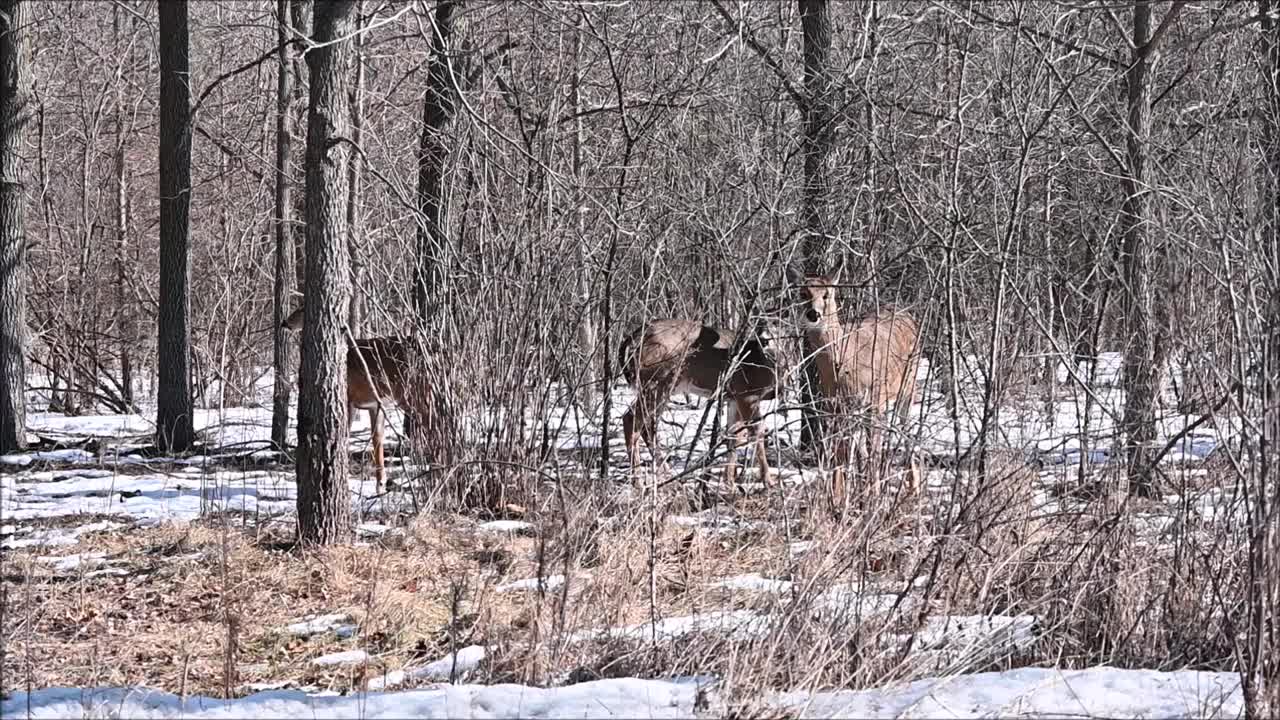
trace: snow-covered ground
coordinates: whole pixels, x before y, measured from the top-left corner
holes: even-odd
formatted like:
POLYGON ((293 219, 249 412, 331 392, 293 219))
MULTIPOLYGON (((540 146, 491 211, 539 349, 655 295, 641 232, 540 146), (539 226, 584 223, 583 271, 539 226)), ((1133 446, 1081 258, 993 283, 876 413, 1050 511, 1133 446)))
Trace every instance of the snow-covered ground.
MULTIPOLYGON (((236 467, 243 460, 269 460, 270 409, 260 407, 197 411, 196 422, 209 454, 183 458, 148 458, 137 452, 153 430, 152 420, 138 415, 65 416, 33 413, 27 418, 31 439, 98 440, 92 450, 73 448, 0 457, 0 552, 27 552, 53 572, 74 575, 128 573, 125 559, 71 550, 89 536, 232 513, 260 520, 292 517, 297 491, 291 467, 236 467)), ((687 717, 697 713, 715 715, 749 701, 722 697, 702 680, 612 679, 544 689, 512 685, 455 685, 385 692, 394 688, 465 677, 484 660, 489 650, 477 644, 425 664, 370 677, 366 691, 338 697, 312 689, 269 689, 235 700, 175 696, 133 688, 53 688, 14 693, 0 704, 0 717, 640 717, 687 717)), ((1237 676, 1225 673, 1140 671, 1098 668, 1082 671, 1031 669, 929 678, 899 686, 859 691, 762 693, 748 702, 806 717, 1175 717, 1237 717, 1242 710, 1237 676)), ((607 639, 671 643, 705 631, 740 639, 764 636, 794 606, 825 620, 858 623, 891 611, 914 612, 914 595, 860 584, 807 589, 792 581, 754 573, 720 578, 708 590, 768 598, 756 604, 655 618, 645 622, 578 629, 564 638, 566 644, 607 639)), ((924 615, 912 637, 888 633, 882 638, 887 653, 912 638, 918 670, 939 672, 1023 650, 1036 640, 1036 618, 1028 615, 933 615, 924 615)), ((1048 466, 1079 461, 1084 395, 1062 394, 1050 420, 1033 405, 1005 409, 998 444, 1041 456, 1048 466)), ((676 472, 708 451, 706 428, 689 452, 705 404, 677 396, 660 424, 660 446, 676 472)), ((923 449, 938 455, 952 455, 976 436, 976 413, 965 413, 958 436, 936 393, 912 409, 923 449)), ((1092 457, 1105 462, 1122 397, 1114 382, 1119 356, 1104 357, 1088 421, 1092 457)), ((818 479, 817 470, 801 467, 789 448, 798 437, 799 413, 766 406, 774 463, 786 488, 818 479)), ((560 450, 599 448, 600 424, 571 408, 559 408, 527 425, 540 435, 545 422, 560 450)), ((1164 460, 1193 465, 1236 434, 1237 418, 1219 417, 1190 433, 1164 460)), ((730 538, 760 528, 714 511, 666 517, 668 523, 730 538)), ((283 631, 301 638, 328 633, 359 640, 357 623, 343 613, 300 619, 283 631)), ((634 395, 627 388, 616 388, 609 444, 618 491, 625 494, 631 474, 621 444, 619 417, 634 395)), ((374 499, 370 479, 350 480, 351 501, 369 521, 379 519, 382 510, 405 506, 401 492, 374 499)), ((510 580, 495 589, 505 594, 553 592, 567 583, 564 575, 510 580)), ((370 660, 363 649, 353 649, 310 659, 318 667, 360 666, 370 660)), ((1215 489, 1189 500, 1206 519, 1222 511, 1225 490, 1215 489)), ((528 521, 502 520, 477 525, 477 530, 499 534, 534 533, 528 521)), ((795 540, 782 547, 794 560, 821 549, 816 540, 795 540)), ((1161 421, 1161 438, 1170 438, 1194 419, 1175 415, 1161 421)), ((368 449, 368 419, 358 414, 352 450, 368 449)), ((363 522, 359 535, 367 539, 396 531, 377 522, 363 522)), ((418 471, 413 465, 392 466, 391 478, 418 471)), ((492 420, 495 413, 482 413, 478 421, 492 420)), ((387 427, 399 427, 395 412, 387 427)))
MULTIPOLYGON (((7 718, 336 718, 663 718, 716 717, 735 707, 733 699, 718 698, 715 686, 696 679, 650 680, 629 678, 592 681, 564 687, 543 689, 518 685, 446 685, 422 690, 357 693, 345 696, 321 695, 285 690, 265 691, 234 700, 179 696, 140 689, 52 689, 16 693, 0 705, 0 716, 7 718)), ((926 679, 902 685, 860 691, 771 693, 743 704, 763 712, 787 712, 803 718, 972 718, 999 717, 1038 718, 1238 718, 1244 713, 1238 678, 1232 674, 1191 671, 1161 672, 1100 667, 1077 671, 1026 669, 926 679)))

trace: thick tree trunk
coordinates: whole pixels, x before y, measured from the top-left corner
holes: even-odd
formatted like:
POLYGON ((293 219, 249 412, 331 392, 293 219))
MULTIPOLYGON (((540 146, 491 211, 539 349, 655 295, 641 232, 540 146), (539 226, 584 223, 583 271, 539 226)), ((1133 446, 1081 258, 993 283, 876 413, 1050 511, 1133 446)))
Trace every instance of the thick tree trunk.
POLYGON ((275 228, 273 307, 273 369, 274 375, 272 429, 272 443, 277 448, 286 448, 289 417, 289 407, 293 384, 290 377, 292 369, 292 343, 287 330, 282 327, 283 321, 291 311, 291 288, 294 281, 293 202, 289 174, 292 157, 292 136, 290 111, 292 76, 289 54, 284 47, 290 38, 289 0, 277 0, 279 56, 277 62, 276 157, 275 188, 275 228))
POLYGON ((298 426, 298 540, 308 544, 330 544, 345 540, 350 534, 349 490, 347 484, 348 411, 346 404, 346 327, 350 288, 350 273, 344 205, 347 193, 348 134, 350 113, 346 80, 352 48, 350 41, 334 42, 354 31, 355 0, 315 3, 313 40, 322 46, 308 52, 310 95, 306 157, 307 262, 298 426))
POLYGON ((420 138, 418 158, 417 203, 420 215, 416 235, 416 253, 413 277, 413 301, 420 328, 438 319, 439 304, 444 288, 447 238, 445 232, 444 164, 448 154, 445 133, 453 108, 451 71, 447 51, 452 28, 453 12, 458 3, 451 0, 443 0, 435 7, 433 49, 428 71, 427 86, 423 102, 423 126, 420 138))
POLYGON ((1127 491, 1143 495, 1153 495, 1152 466, 1158 396, 1160 388, 1160 345, 1164 330, 1156 321, 1153 270, 1155 254, 1151 246, 1151 197, 1146 179, 1147 145, 1151 127, 1151 85, 1149 76, 1154 54, 1152 39, 1151 8, 1147 0, 1138 0, 1134 6, 1132 43, 1134 48, 1126 79, 1128 118, 1126 133, 1126 153, 1127 171, 1121 181, 1123 199, 1120 216, 1121 234, 1121 262, 1124 283, 1123 300, 1127 325, 1127 344, 1123 376, 1126 398, 1123 419, 1125 443, 1127 491))
POLYGON ((188 289, 189 267, 190 144, 191 140, 190 111, 188 15, 186 2, 159 3, 160 85, 160 134, 159 157, 160 225, 160 264, 158 330, 158 382, 156 443, 162 450, 171 452, 188 450, 194 442, 192 391, 190 374, 189 297, 188 289))
MULTIPOLYGON (((128 253, 128 202, 127 198, 126 139, 124 128, 125 109, 124 74, 127 63, 121 62, 116 76, 115 107, 115 150, 114 157, 116 246, 115 267, 115 296, 119 318, 117 326, 120 370, 121 400, 132 410, 134 406, 132 350, 135 341, 132 314, 128 309, 127 286, 129 262, 128 253)), ((118 52, 123 51, 120 45, 121 23, 121 8, 113 6, 113 41, 118 52)))
POLYGON ((26 4, 18 0, 0 0, 0 91, 0 175, 0 453, 17 452, 25 447, 25 436, 26 263, 23 218, 24 187, 20 162, 23 127, 30 118, 27 89, 28 74, 25 41, 28 17, 26 4))
MULTIPOLYGON (((802 32, 804 71, 805 107, 801 108, 803 116, 802 156, 804 174, 801 219, 805 234, 802 249, 804 266, 808 272, 823 272, 829 250, 828 219, 829 178, 828 167, 833 135, 832 78, 830 64, 832 25, 828 0, 800 0, 799 4, 802 32)), ((817 389, 817 373, 815 364, 810 357, 804 363, 801 381, 803 416, 801 430, 801 446, 810 448, 822 435, 822 420, 816 407, 817 389)))

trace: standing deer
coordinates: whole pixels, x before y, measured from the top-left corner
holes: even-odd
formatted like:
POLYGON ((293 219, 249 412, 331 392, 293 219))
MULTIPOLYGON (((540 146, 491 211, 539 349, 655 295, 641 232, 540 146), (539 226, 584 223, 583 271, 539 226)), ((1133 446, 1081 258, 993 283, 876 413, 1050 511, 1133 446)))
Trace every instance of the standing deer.
MULTIPOLYGON (((385 491, 385 469, 381 401, 391 400, 417 420, 416 427, 425 429, 432 420, 447 420, 447 411, 441 403, 441 399, 423 373, 422 363, 424 359, 416 341, 409 337, 373 337, 349 340, 346 358, 347 385, 346 394, 348 421, 354 423, 354 409, 367 409, 370 419, 376 491, 380 494, 385 491)), ((283 321, 282 327, 296 331, 302 327, 304 310, 300 307, 283 321)))
MULTIPOLYGON (((857 428, 859 460, 865 461, 871 449, 880 450, 882 421, 891 419, 890 408, 895 409, 898 420, 905 425, 917 391, 916 377, 919 360, 919 330, 917 322, 908 312, 897 310, 882 310, 851 325, 843 325, 838 317, 837 288, 842 267, 829 275, 803 275, 789 265, 786 276, 798 295, 797 321, 804 334, 806 355, 812 355, 817 368, 823 408, 830 422, 844 416, 851 417, 862 427, 857 428)), ((848 433, 839 432, 834 440, 833 496, 838 505, 843 504, 845 489, 845 466, 849 463, 851 440, 848 433)), ((920 480, 919 467, 912 460, 908 491, 918 492, 920 480)), ((830 449, 832 433, 828 424, 826 444, 830 449)))
POLYGON ((768 347, 768 335, 759 324, 743 344, 736 363, 731 355, 735 342, 734 333, 693 320, 657 319, 631 333, 620 346, 620 365, 628 383, 638 395, 623 417, 624 436, 632 467, 639 467, 639 437, 643 437, 655 458, 662 458, 657 443, 657 422, 673 393, 684 392, 710 398, 720 387, 731 402, 726 443, 730 451, 725 472, 725 482, 733 483, 736 469, 736 454, 744 433, 751 432, 756 439, 756 454, 763 482, 770 483, 770 473, 760 421, 759 403, 775 397, 777 382, 776 363, 768 347))

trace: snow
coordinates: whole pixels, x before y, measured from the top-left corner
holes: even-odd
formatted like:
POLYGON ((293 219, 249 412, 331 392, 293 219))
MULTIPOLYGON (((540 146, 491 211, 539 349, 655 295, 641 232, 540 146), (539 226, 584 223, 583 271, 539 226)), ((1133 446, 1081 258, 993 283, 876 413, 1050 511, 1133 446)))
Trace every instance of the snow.
MULTIPOLYGON (((179 696, 137 688, 82 689, 62 688, 18 692, 0 705, 0 716, 8 718, 236 718, 446 718, 684 718, 696 715, 702 682, 624 678, 586 682, 565 687, 543 689, 517 685, 444 685, 422 690, 356 693, 345 696, 314 696, 298 690, 272 690, 230 700, 179 696)), ((1238 718, 1244 713, 1238 675, 1196 671, 1165 672, 1098 667, 1085 670, 1024 669, 924 679, 902 685, 857 691, 775 693, 756 700, 778 713, 787 712, 806 718, 978 718, 995 716, 1029 718, 1072 717, 1144 718, 1157 717, 1238 718)), ((714 708, 704 715, 725 715, 714 708)))
POLYGON ((350 636, 354 634, 355 628, 352 617, 348 614, 338 613, 305 618, 302 620, 291 623, 284 628, 284 633, 297 637, 306 638, 317 635, 333 632, 341 636, 350 636))
POLYGON ((348 650, 324 655, 315 658, 311 660, 311 664, 317 666, 322 667, 363 664, 371 659, 366 651, 362 650, 348 650))
POLYGON ((560 587, 565 583, 565 575, 553 575, 542 578, 531 578, 514 581, 506 583, 497 587, 495 591, 500 592, 524 591, 531 590, 537 591, 540 585, 546 591, 550 591, 560 587))
POLYGON ((1190 671, 1164 672, 1101 667, 1077 671, 1029 668, 922 680, 895 687, 819 694, 787 693, 775 697, 774 704, 801 709, 801 718, 979 718, 992 717, 1047 718, 1051 717, 1164 718, 1183 717, 1216 718, 1240 718, 1244 708, 1237 674, 1190 671))
POLYGON ((372 691, 381 690, 410 682, 418 683, 427 682, 446 682, 454 678, 465 678, 476 670, 488 654, 488 649, 483 646, 472 645, 461 649, 456 653, 451 653, 440 659, 423 666, 393 671, 370 680, 368 688, 372 691))
MULTIPOLYGON (((976 717, 996 715, 1096 717, 1236 716, 1242 711, 1237 674, 1163 671, 1094 668, 1087 670, 1021 669, 998 673, 953 675, 951 670, 1006 658, 1037 640, 1037 618, 1027 615, 926 615, 913 633, 904 621, 918 610, 919 596, 896 588, 857 584, 823 586, 751 572, 712 581, 705 587, 732 592, 771 594, 779 599, 747 609, 711 610, 619 627, 602 627, 568 633, 567 642, 613 639, 676 642, 699 633, 720 633, 735 639, 756 638, 782 626, 787 613, 803 610, 822 622, 854 624, 882 615, 888 622, 877 639, 886 652, 912 646, 901 672, 941 676, 877 689, 761 694, 756 699, 804 717, 976 717)), ((82 535, 144 524, 189 522, 218 513, 243 513, 265 518, 292 516, 297 493, 292 470, 228 469, 219 465, 229 458, 266 457, 270 426, 269 408, 197 410, 196 425, 206 445, 203 456, 152 459, 137 454, 155 428, 140 415, 66 416, 32 413, 28 427, 41 437, 77 442, 89 437, 112 439, 98 455, 75 447, 2 456, 0 480, 0 549, 79 545, 82 535)), ((176 696, 137 688, 47 689, 15 693, 0 704, 0 717, 236 717, 687 717, 694 714, 698 685, 687 681, 614 679, 547 689, 510 685, 453 685, 388 693, 391 687, 464 680, 476 676, 491 650, 475 644, 434 661, 377 675, 369 668, 368 691, 335 698, 269 683, 246 687, 264 691, 236 700, 176 696)), ((1003 412, 1001 442, 1055 464, 1109 460, 1122 392, 1117 386, 1119 355, 1099 358, 1094 403, 1089 404, 1089 440, 1080 442, 1085 410, 1084 393, 1059 397, 1052 417, 1046 418, 1037 403, 1003 412)), ((659 443, 675 472, 708 452, 706 431, 690 449, 706 400, 681 403, 678 397, 661 421, 659 443)), ((976 436, 976 419, 964 415, 959 434, 935 395, 912 409, 924 450, 949 456, 976 436)), ((1236 436, 1241 419, 1217 416, 1176 443, 1163 462, 1194 464, 1236 436)), ((558 448, 599 447, 599 420, 559 407, 529 424, 535 433, 548 425, 558 448)), ((665 518, 672 524, 717 536, 778 528, 717 509, 665 518)), ((129 573, 101 552, 32 558, 55 572, 117 575, 129 573)), ((358 629, 350 614, 335 613, 300 618, 280 629, 285 635, 354 637, 358 629)), ((1185 498, 1171 497, 1212 522, 1230 522, 1234 514, 1231 488, 1211 488, 1185 498)), ((786 459, 798 428, 798 413, 765 403, 774 452, 786 459)), ((1174 530, 1172 517, 1155 512, 1132 516, 1145 543, 1174 530)), ((610 433, 614 481, 630 480, 616 411, 610 433)), ((370 654, 356 648, 313 658, 312 666, 333 667, 370 663, 370 654)), ((565 576, 513 580, 495 588, 503 593, 562 587, 565 576)), ((538 527, 522 520, 499 520, 476 525, 482 533, 533 534, 538 527)), ((348 483, 353 505, 368 510, 372 480, 355 478, 348 483)), ((784 486, 815 479, 817 472, 776 462, 784 486)), ((378 522, 357 522, 357 535, 371 539, 405 532, 378 522)), ((1172 437, 1196 418, 1171 414, 1160 420, 1160 438, 1172 437)), ((794 540, 780 554, 794 558, 819 551, 814 540, 794 540)), ((352 449, 362 450, 367 442, 368 414, 358 412, 352 449)), ((634 396, 629 389, 617 387, 614 407, 625 408, 634 396)), ((934 487, 950 481, 934 477, 934 487)))

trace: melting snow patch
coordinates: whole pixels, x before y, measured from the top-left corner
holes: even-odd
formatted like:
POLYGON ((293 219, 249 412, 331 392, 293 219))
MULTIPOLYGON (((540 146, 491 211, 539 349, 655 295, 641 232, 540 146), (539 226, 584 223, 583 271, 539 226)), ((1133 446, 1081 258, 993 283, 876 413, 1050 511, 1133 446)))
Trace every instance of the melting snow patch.
POLYGON ((110 530, 126 526, 124 524, 107 521, 102 521, 68 529, 52 528, 32 531, 29 536, 21 539, 10 537, 0 542, 0 548, 11 549, 26 547, 38 547, 71 546, 79 543, 79 537, 84 534, 110 530))
POLYGON ((472 645, 459 650, 424 666, 399 670, 371 679, 368 684, 369 690, 373 691, 404 684, 408 682, 442 682, 464 678, 473 672, 487 656, 487 647, 472 645))
POLYGON ((697 691, 696 684, 625 678, 581 683, 567 687, 543 689, 517 685, 444 685, 430 689, 392 693, 370 692, 344 696, 309 694, 296 690, 274 690, 231 700, 197 697, 185 698, 140 688, 85 689, 63 688, 15 693, 0 705, 0 716, 30 718, 183 718, 194 720, 249 717, 264 718, 451 718, 464 717, 479 720, 491 718, 693 718, 697 691))
POLYGON ((497 520, 484 523, 478 526, 480 530, 491 532, 522 533, 531 533, 534 527, 532 523, 514 520, 497 520))
POLYGON ((787 593, 793 586, 793 582, 766 578, 756 573, 750 573, 725 579, 709 584, 714 588, 723 588, 731 590, 738 590, 764 592, 776 594, 787 593))
POLYGON ((315 658, 311 662, 312 665, 325 667, 347 665, 355 665, 364 663, 370 660, 370 656, 363 650, 350 650, 325 655, 315 658))
POLYGON ((327 614, 308 618, 290 624, 285 627, 284 633, 298 637, 305 638, 329 632, 336 632, 341 636, 344 629, 353 628, 351 615, 345 614, 327 614))
POLYGON ((769 616, 749 610, 733 610, 712 612, 671 618, 629 626, 588 630, 569 635, 568 642, 576 642, 595 639, 666 640, 678 639, 690 635, 708 632, 724 632, 738 639, 763 635, 769 629, 769 616))
POLYGON ((542 578, 531 578, 514 581, 499 585, 496 589, 497 592, 505 592, 529 590, 537 590, 539 586, 539 580, 545 591, 550 591, 560 587, 565 583, 565 575, 553 575, 542 578))
POLYGON ((1243 704, 1238 674, 1191 671, 1165 672, 1098 667, 1085 670, 1025 669, 925 679, 899 686, 857 691, 812 694, 793 692, 776 695, 772 705, 799 710, 800 718, 968 718, 1009 717, 1034 718, 1067 717, 1147 718, 1170 717, 1234 718, 1242 716, 1243 704))
POLYGON ((70 572, 83 567, 90 567, 103 564, 108 555, 104 553, 84 553, 65 556, 40 556, 35 558, 36 562, 51 565, 53 570, 57 572, 70 572))

